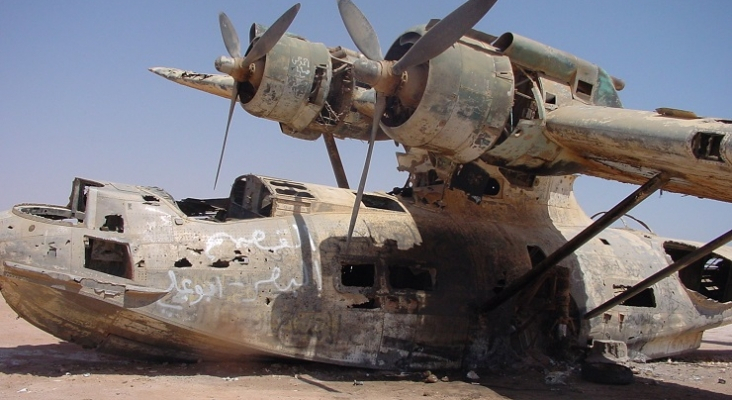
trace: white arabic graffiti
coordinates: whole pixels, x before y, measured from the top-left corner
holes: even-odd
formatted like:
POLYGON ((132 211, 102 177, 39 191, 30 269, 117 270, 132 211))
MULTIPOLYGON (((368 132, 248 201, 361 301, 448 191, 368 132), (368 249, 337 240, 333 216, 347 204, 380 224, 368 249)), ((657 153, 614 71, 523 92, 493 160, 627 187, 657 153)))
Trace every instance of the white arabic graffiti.
POLYGON ((302 79, 307 77, 311 73, 310 66, 310 59, 299 56, 291 59, 294 69, 295 74, 297 77, 302 79))
MULTIPOLYGON (((227 240, 232 242, 237 249, 247 246, 254 246, 262 250, 275 253, 284 249, 300 249, 301 243, 290 244, 287 238, 282 236, 288 231, 279 230, 275 233, 279 236, 279 242, 275 245, 265 245, 266 236, 265 232, 261 230, 254 230, 250 237, 242 237, 236 238, 225 232, 221 232, 214 234, 207 239, 206 245, 204 251, 206 256, 212 261, 217 260, 216 256, 210 254, 211 250, 221 245, 227 240)), ((299 232, 297 226, 293 224, 294 236, 299 239, 299 232)))
MULTIPOLYGON (((290 280, 285 287, 276 281, 280 278, 281 271, 279 267, 274 267, 270 278, 258 281, 253 284, 253 297, 247 298, 243 298, 241 302, 251 302, 256 300, 260 285, 271 284, 280 292, 286 292, 293 291, 304 285, 302 282, 298 282, 295 278, 290 279, 290 280)), ((243 287, 248 286, 240 282, 229 283, 229 286, 243 287)))
POLYGON ((172 284, 166 290, 174 294, 170 300, 173 304, 166 303, 162 301, 158 302, 161 306, 181 310, 184 304, 195 305, 205 299, 208 301, 215 296, 223 297, 223 291, 221 282, 219 277, 215 277, 213 282, 207 282, 207 289, 202 285, 197 284, 192 286, 192 280, 187 278, 181 280, 180 284, 178 284, 176 274, 172 271, 167 271, 172 284))
MULTIPOLYGON (((309 283, 309 278, 306 273, 299 282, 296 277, 288 279, 281 277, 282 271, 279 266, 275 266, 272 270, 270 277, 250 283, 238 281, 222 283, 221 278, 217 276, 208 281, 201 284, 196 284, 189 278, 180 279, 173 270, 167 272, 171 282, 167 290, 173 294, 167 301, 162 300, 157 303, 164 307, 177 310, 182 310, 184 305, 195 305, 204 300, 209 301, 214 297, 223 298, 225 288, 232 286, 240 289, 234 294, 241 302, 252 302, 256 300, 261 286, 270 285, 279 293, 294 292, 299 288, 309 283)), ((264 251, 276 254, 285 250, 289 251, 301 248, 300 233, 297 225, 293 224, 292 231, 284 230, 275 230, 276 244, 266 244, 267 234, 261 230, 254 230, 250 237, 234 237, 228 233, 220 232, 215 234, 208 238, 204 251, 205 256, 213 261, 218 258, 211 251, 229 241, 234 244, 237 249, 244 247, 255 247, 264 251), (286 236, 296 237, 297 243, 291 243, 286 236)), ((312 262, 315 281, 318 292, 322 291, 322 274, 319 257, 316 252, 312 262)), ((308 231, 308 238, 310 247, 315 249, 315 244, 308 231)), ((302 267, 306 268, 306 262, 302 259, 302 267)))

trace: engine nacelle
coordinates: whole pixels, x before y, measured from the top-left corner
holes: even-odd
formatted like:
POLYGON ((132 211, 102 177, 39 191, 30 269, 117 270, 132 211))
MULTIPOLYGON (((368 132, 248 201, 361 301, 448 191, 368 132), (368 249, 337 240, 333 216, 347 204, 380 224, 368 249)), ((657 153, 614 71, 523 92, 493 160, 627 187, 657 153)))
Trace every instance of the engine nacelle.
MULTIPOLYGON (((510 60, 484 41, 463 36, 459 42, 425 64, 407 70, 407 82, 403 82, 399 90, 409 92, 390 97, 386 116, 381 120, 389 128, 387 134, 398 142, 410 147, 416 147, 433 152, 459 163, 466 163, 474 160, 494 145, 500 136, 510 114, 513 101, 514 77, 510 60), (410 88, 409 79, 421 80, 419 89, 410 88), (414 98, 414 105, 409 105, 410 98, 414 98)), ((418 27, 404 33, 390 48, 385 58, 389 60, 399 59, 417 39, 426 32, 425 27, 418 27)))
MULTIPOLYGON (((321 111, 328 93, 332 74, 330 55, 326 46, 319 43, 314 43, 289 35, 284 35, 265 57, 263 71, 254 71, 252 75, 257 78, 256 86, 250 82, 241 83, 239 89, 243 108, 255 116, 275 120, 292 128, 295 133, 305 129, 321 111)), ((257 25, 253 25, 250 34, 252 40, 260 30, 257 25)), ((317 138, 320 134, 316 134, 312 139, 317 138)), ((254 66, 260 67, 261 63, 254 66)))
MULTIPOLYGON (((240 84, 239 91, 243 108, 255 116, 280 122, 281 132, 294 137, 307 140, 315 140, 323 133, 328 133, 340 138, 367 139, 372 119, 358 111, 355 106, 361 102, 373 103, 373 96, 356 86, 352 74, 351 62, 358 56, 356 52, 340 48, 329 48, 321 43, 314 43, 295 35, 285 34, 267 54, 263 61, 254 65, 262 70, 253 72, 251 80, 240 84)), ((250 38, 259 37, 266 28, 255 23, 250 30, 250 38)), ((382 134, 380 139, 388 138, 382 134)))

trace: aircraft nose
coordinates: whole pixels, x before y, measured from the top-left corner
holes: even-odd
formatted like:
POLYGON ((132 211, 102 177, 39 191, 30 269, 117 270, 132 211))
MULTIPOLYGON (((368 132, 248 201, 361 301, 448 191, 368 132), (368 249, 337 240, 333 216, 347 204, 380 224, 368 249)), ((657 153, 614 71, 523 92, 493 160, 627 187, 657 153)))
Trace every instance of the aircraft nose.
POLYGON ((10 210, 0 212, 0 275, 2 275, 4 271, 4 262, 7 258, 7 243, 13 240, 13 238, 18 235, 14 231, 15 227, 13 225, 12 221, 14 217, 10 210))
POLYGON ((12 222, 14 217, 10 209, 4 211, 0 211, 0 241, 4 241, 13 236, 15 236, 14 228, 12 222))

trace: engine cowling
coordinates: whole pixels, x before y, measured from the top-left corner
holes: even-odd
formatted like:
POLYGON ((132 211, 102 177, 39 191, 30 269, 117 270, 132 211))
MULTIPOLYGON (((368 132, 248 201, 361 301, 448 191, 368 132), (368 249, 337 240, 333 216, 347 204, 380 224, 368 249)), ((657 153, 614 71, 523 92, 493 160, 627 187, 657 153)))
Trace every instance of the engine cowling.
MULTIPOLYGON (((354 138, 364 140, 368 139, 371 117, 363 113, 362 103, 371 105, 367 109, 373 109, 373 92, 356 86, 352 73, 351 63, 358 57, 358 53, 344 48, 328 48, 324 44, 311 42, 301 37, 288 33, 282 37, 261 62, 257 63, 251 80, 240 84, 240 96, 242 107, 254 116, 278 121, 283 133, 300 139, 315 140, 324 132, 339 138, 354 138)), ((266 28, 253 23, 250 33, 250 40, 260 36, 266 28)), ((389 139, 386 135, 380 133, 378 140, 389 139)))
MULTIPOLYGON (((288 127, 294 133, 300 133, 311 123, 320 112, 328 95, 332 73, 330 55, 326 46, 320 43, 313 43, 291 35, 284 35, 267 54, 263 63, 256 64, 255 68, 263 66, 263 71, 253 71, 254 81, 240 83, 240 97, 243 108, 255 116, 275 120, 288 127)), ((253 40, 261 31, 261 27, 254 24, 249 35, 253 40)), ((316 139, 320 133, 302 133, 304 139, 316 139)))
MULTIPOLYGON (((409 147, 417 147, 435 153, 459 163, 466 163, 476 159, 495 144, 503 131, 506 121, 510 114, 513 100, 514 78, 510 60, 487 43, 473 38, 463 37, 460 41, 427 63, 408 69, 396 96, 389 98, 386 116, 381 120, 389 128, 387 133, 392 139, 409 147)), ((426 30, 424 26, 409 30, 397 39, 387 53, 385 60, 398 60, 426 30)))

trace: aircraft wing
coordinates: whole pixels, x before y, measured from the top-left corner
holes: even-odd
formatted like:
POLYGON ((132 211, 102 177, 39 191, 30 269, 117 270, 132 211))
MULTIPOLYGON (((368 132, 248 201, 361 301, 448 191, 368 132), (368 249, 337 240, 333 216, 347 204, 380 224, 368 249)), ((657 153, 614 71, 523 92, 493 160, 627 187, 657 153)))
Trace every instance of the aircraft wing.
POLYGON ((567 105, 547 112, 544 119, 522 121, 504 141, 484 154, 481 159, 490 164, 536 175, 553 175, 578 173, 635 184, 642 184, 658 173, 667 172, 671 178, 664 190, 723 201, 732 202, 732 192, 722 189, 732 187, 732 121, 710 118, 699 118, 692 113, 678 110, 662 109, 653 112, 589 105, 567 105))
POLYGON ((559 108, 546 116, 546 132, 551 139, 572 153, 584 159, 584 173, 604 178, 641 184, 659 172, 668 172, 672 180, 663 188, 665 190, 724 201, 732 201, 732 193, 727 189, 732 183, 732 121, 697 117, 692 113, 668 109, 660 109, 654 112, 592 106, 571 106, 559 108))

